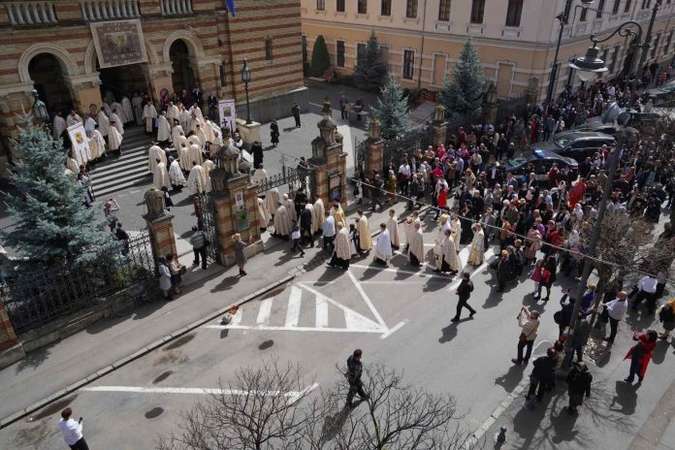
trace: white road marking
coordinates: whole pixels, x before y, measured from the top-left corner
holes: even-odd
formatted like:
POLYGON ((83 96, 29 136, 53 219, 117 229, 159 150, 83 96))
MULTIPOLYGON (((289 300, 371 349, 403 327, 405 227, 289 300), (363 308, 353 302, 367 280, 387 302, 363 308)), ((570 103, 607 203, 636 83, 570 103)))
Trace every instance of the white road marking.
POLYGON ((271 310, 273 298, 264 299, 260 304, 259 310, 256 322, 259 326, 268 322, 271 314, 271 310))
POLYGON ((380 336, 380 339, 385 339, 387 338, 404 326, 407 322, 407 320, 405 320, 400 322, 386 332, 380 336))
POLYGON ((351 271, 347 269, 347 274, 355 286, 357 290, 360 294, 362 298, 369 308, 371 312, 381 326, 384 331, 389 329, 382 317, 374 306, 370 298, 368 297, 363 288, 351 271))
POLYGON ((203 328, 216 329, 247 330, 278 331, 319 332, 350 333, 371 333, 382 334, 383 330, 379 328, 375 329, 360 329, 336 328, 296 327, 290 328, 282 326, 274 326, 256 325, 252 326, 240 325, 207 325, 203 328))
POLYGON ((300 315, 302 298, 302 291, 294 285, 290 289, 290 293, 287 307, 285 325, 287 327, 294 327, 298 326, 300 315))
POLYGON ((320 292, 313 288, 307 285, 303 282, 298 283, 299 286, 315 295, 317 297, 322 297, 325 302, 329 303, 338 308, 342 310, 345 314, 345 320, 347 320, 347 313, 351 316, 354 321, 358 320, 359 323, 364 324, 366 329, 378 329, 381 333, 380 325, 372 320, 353 310, 341 304, 326 296, 320 292))
MULTIPOLYGON (((365 265, 357 264, 350 264, 350 267, 354 267, 364 269, 368 269, 388 272, 397 273, 401 273, 424 277, 436 278, 447 279, 446 276, 439 275, 432 273, 427 273, 421 270, 419 271, 413 271, 402 269, 387 267, 381 267, 365 265)), ((426 264, 425 262, 425 267, 431 267, 426 264)))
MULTIPOLYGON (((239 390, 235 389, 183 387, 151 387, 129 386, 92 386, 81 388, 82 391, 95 392, 128 393, 151 394, 172 394, 205 395, 231 395, 236 396, 249 395, 250 391, 239 390)), ((287 392, 273 391, 258 391, 266 396, 277 396, 282 395, 295 401, 300 397, 316 389, 320 384, 316 383, 300 391, 291 391, 287 392)))
POLYGON ((318 328, 324 328, 328 326, 328 303, 325 299, 325 296, 321 296, 317 295, 315 298, 316 303, 315 316, 315 326, 318 328))
POLYGON ((237 310, 237 311, 232 319, 231 324, 233 325, 237 325, 242 322, 243 312, 241 308, 237 310))

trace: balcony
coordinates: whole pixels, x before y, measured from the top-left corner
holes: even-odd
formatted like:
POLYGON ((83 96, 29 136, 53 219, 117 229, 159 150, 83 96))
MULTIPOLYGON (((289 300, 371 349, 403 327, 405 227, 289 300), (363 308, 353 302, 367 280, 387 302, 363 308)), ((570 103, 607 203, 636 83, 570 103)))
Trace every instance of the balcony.
POLYGON ((80 6, 83 19, 88 22, 121 19, 135 18, 140 16, 138 5, 136 0, 110 0, 106 1, 100 0, 85 0, 80 2, 80 6))
POLYGON ((160 8, 162 16, 177 16, 188 15, 193 14, 192 4, 191 0, 160 0, 160 8))
POLYGON ((55 11, 53 2, 17 2, 15 3, 7 3, 3 5, 6 8, 9 20, 12 25, 17 26, 54 25, 58 22, 55 11))

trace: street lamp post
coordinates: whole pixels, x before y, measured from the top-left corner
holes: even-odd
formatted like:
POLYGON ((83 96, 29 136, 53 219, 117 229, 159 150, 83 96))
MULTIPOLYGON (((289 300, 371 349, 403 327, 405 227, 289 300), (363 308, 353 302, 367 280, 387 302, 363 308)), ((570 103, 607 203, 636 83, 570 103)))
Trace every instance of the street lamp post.
POLYGON ((249 92, 248 85, 251 80, 251 71, 249 67, 246 59, 244 59, 243 66, 241 70, 241 79, 244 84, 246 97, 247 115, 246 124, 251 124, 250 104, 249 99, 249 92))
POLYGON ((642 73, 642 69, 646 61, 650 48, 653 28, 658 11, 662 3, 662 0, 656 0, 651 15, 650 20, 645 37, 645 40, 642 46, 642 49, 638 66, 638 72, 641 76, 642 73))
MULTIPOLYGON (((551 103, 554 93, 559 67, 558 59, 565 26, 569 24, 569 17, 572 7, 573 0, 566 0, 566 2, 563 10, 556 18, 559 22, 560 27, 555 50, 554 58, 551 69, 547 91, 546 102, 547 107, 551 103)), ((588 6, 592 4, 594 0, 581 0, 582 6, 588 6)))
MULTIPOLYGON (((574 330, 576 326, 583 296, 587 286, 588 279, 593 268, 593 258, 596 252, 603 222, 613 187, 613 182, 621 157, 623 139, 617 140, 617 146, 609 155, 608 179, 606 188, 598 209, 598 214, 592 230, 590 242, 585 254, 582 276, 578 286, 570 323, 570 329, 574 330)), ((584 57, 573 58, 570 62, 570 67, 576 70, 579 77, 582 81, 590 81, 598 74, 608 70, 603 60, 598 57, 599 51, 597 44, 607 41, 617 34, 621 36, 633 36, 631 50, 638 48, 642 35, 642 28, 637 22, 629 21, 622 24, 606 38, 601 40, 592 35, 590 39, 593 43, 584 57), (637 31, 632 30, 631 27, 635 27, 637 31)), ((568 339, 563 367, 569 368, 573 356, 572 339, 568 339)), ((627 58, 624 69, 628 75, 633 71, 631 65, 634 58, 627 58)))

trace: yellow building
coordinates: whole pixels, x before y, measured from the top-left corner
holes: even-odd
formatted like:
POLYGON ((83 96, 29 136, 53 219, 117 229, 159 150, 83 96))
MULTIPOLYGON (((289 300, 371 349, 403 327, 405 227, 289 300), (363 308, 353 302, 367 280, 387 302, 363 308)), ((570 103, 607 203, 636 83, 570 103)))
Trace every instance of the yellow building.
MULTIPOLYGON (((446 75, 451 73, 466 40, 470 38, 478 52, 487 78, 495 82, 499 97, 520 97, 530 86, 541 100, 545 97, 559 31, 557 16, 565 8, 566 0, 302 0, 302 30, 310 50, 318 35, 324 35, 331 58, 331 62, 341 74, 351 73, 356 64, 358 52, 363 51, 371 32, 375 33, 381 45, 385 47, 390 71, 406 88, 421 87, 436 91, 440 88, 446 75)), ((590 7, 602 11, 584 10, 579 6, 582 0, 573 0, 558 59, 562 64, 555 90, 560 92, 568 81, 575 81, 566 64, 571 57, 583 55, 590 44, 590 34, 609 35, 618 25, 628 20, 634 20, 642 24, 645 34, 655 0, 596 0, 590 7)), ((647 62, 670 63, 675 45, 672 41, 675 24, 675 0, 663 0, 654 25, 652 43, 647 62)), ((601 53, 610 69, 605 76, 610 77, 621 69, 626 51, 626 38, 617 35, 605 44, 601 53)))

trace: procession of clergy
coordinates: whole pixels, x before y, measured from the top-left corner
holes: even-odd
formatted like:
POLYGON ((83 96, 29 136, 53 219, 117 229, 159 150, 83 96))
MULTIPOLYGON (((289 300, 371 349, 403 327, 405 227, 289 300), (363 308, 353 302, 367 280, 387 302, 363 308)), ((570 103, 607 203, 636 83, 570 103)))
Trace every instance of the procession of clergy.
POLYGON ((55 115, 52 128, 55 138, 65 137, 67 128, 78 123, 83 123, 87 135, 89 148, 73 146, 66 161, 66 171, 77 175, 89 165, 105 157, 107 153, 120 155, 120 149, 123 139, 125 125, 132 123, 145 126, 145 133, 156 137, 157 144, 150 147, 148 157, 149 169, 153 176, 153 184, 156 189, 171 188, 178 190, 187 185, 193 194, 211 191, 209 172, 216 166, 210 158, 212 152, 223 146, 223 134, 219 126, 210 120, 205 119, 200 108, 195 102, 188 110, 181 103, 175 104, 169 102, 166 110, 159 113, 148 96, 142 97, 136 93, 131 100, 125 95, 120 101, 103 101, 101 108, 91 105, 89 113, 84 120, 73 109, 65 119, 60 111, 55 115), (167 158, 166 148, 173 149, 177 156, 167 158))
MULTIPOLYGON (((301 227, 301 238, 309 237, 309 242, 313 242, 313 236, 322 234, 323 248, 329 251, 332 256, 328 266, 347 269, 352 257, 365 254, 373 250, 375 262, 387 266, 395 251, 400 249, 402 253, 407 252, 410 264, 418 268, 425 260, 424 242, 422 228, 422 221, 417 211, 413 211, 401 224, 394 210, 390 210, 387 222, 380 224, 380 230, 376 237, 374 246, 369 228, 368 219, 362 211, 358 211, 358 216, 353 224, 347 224, 346 217, 340 203, 336 202, 330 209, 327 215, 323 202, 320 198, 300 206, 308 211, 304 214, 298 210, 297 203, 285 193, 281 199, 277 188, 267 192, 264 199, 258 197, 258 207, 259 225, 262 231, 272 225, 274 236, 284 239, 291 239, 293 231, 301 227), (402 246, 402 234, 406 245, 402 246)), ((459 252, 461 221, 457 215, 441 214, 431 258, 434 270, 441 273, 455 274, 462 270, 459 252)), ((486 245, 485 235, 480 224, 476 223, 472 226, 473 234, 468 260, 468 264, 475 267, 483 264, 486 245)))

